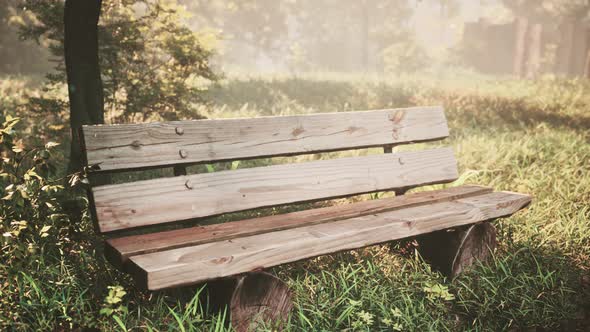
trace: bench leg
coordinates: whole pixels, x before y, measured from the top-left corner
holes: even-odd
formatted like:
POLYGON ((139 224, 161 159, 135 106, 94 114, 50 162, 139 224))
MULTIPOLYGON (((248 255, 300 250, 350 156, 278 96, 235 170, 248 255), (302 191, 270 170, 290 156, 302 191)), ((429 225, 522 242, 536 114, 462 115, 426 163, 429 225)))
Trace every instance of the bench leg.
POLYGON ((238 277, 237 282, 230 301, 230 314, 232 326, 237 332, 256 331, 258 325, 262 321, 268 324, 276 323, 279 331, 281 325, 287 318, 292 308, 292 300, 291 291, 285 283, 276 277, 266 272, 252 272, 245 275, 238 277))
POLYGON ((292 308, 292 299, 291 292, 286 283, 266 272, 258 271, 238 276, 219 279, 208 282, 206 294, 209 300, 208 305, 210 311, 219 312, 229 307, 229 315, 232 327, 236 332, 256 331, 260 324, 267 324, 277 330, 281 330, 282 325, 286 320, 292 308))
POLYGON ((419 251, 423 258, 435 268, 448 277, 452 279, 477 261, 486 261, 491 255, 496 246, 496 230, 492 223, 488 222, 484 222, 457 229, 439 231, 421 236, 418 240, 419 247, 419 251))

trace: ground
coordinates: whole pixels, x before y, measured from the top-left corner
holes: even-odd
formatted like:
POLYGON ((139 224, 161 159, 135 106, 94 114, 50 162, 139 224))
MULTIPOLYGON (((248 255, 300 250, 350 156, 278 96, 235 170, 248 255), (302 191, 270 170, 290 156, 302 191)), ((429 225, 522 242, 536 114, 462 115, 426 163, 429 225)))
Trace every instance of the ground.
MULTIPOLYGON (((328 256, 275 268, 273 272, 285 280, 294 291, 295 307, 288 326, 291 331, 486 331, 583 330, 590 325, 590 86, 586 81, 559 80, 551 78, 535 81, 517 81, 475 77, 398 77, 389 79, 339 75, 313 75, 301 77, 230 77, 206 93, 211 105, 201 107, 201 114, 211 117, 278 115, 444 104, 452 136, 443 142, 429 145, 452 145, 459 161, 461 178, 448 186, 475 184, 531 194, 535 197, 531 206, 511 217, 497 221, 499 246, 491 263, 476 266, 455 280, 447 280, 420 259, 411 240, 328 256)), ((102 256, 101 239, 91 230, 89 217, 85 213, 80 220, 82 232, 66 244, 56 243, 57 253, 48 255, 39 250, 24 258, 27 268, 22 270, 0 261, 0 318, 0 325, 17 330, 67 330, 86 327, 108 330, 163 330, 222 331, 229 328, 222 323, 225 313, 204 312, 204 303, 196 298, 202 287, 189 287, 164 292, 148 293, 136 290, 128 277, 109 266, 102 256)), ((379 153, 376 149, 361 151, 211 165, 208 171, 354 154, 379 153)), ((1 101, 5 107, 28 86, 13 78, 5 78, 0 86, 3 92, 1 101)), ((276 213, 309 206, 300 206, 235 214, 225 219, 237 219, 249 215, 276 213)), ((115 176, 115 181, 137 180, 138 174, 123 174, 115 176)), ((353 199, 374 199, 388 193, 359 196, 353 199)), ((347 200, 335 200, 326 204, 345 204, 347 200)), ((152 172, 146 176, 158 176, 162 173, 152 172)), ((206 171, 196 166, 192 171, 206 171)), ((22 125, 32 126, 29 120, 22 125)))

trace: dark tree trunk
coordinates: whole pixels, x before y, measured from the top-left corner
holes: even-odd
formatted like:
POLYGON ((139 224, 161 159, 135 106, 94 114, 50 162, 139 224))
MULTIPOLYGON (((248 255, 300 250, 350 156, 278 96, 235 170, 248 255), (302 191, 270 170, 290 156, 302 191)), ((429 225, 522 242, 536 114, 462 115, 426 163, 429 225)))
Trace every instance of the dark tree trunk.
POLYGON ((68 169, 70 173, 80 170, 82 163, 79 132, 82 125, 89 124, 104 124, 104 105, 102 84, 99 67, 98 46, 98 22, 101 10, 101 0, 66 0, 64 14, 65 37, 64 42, 67 79, 70 105, 70 122, 72 134, 71 154, 68 169))

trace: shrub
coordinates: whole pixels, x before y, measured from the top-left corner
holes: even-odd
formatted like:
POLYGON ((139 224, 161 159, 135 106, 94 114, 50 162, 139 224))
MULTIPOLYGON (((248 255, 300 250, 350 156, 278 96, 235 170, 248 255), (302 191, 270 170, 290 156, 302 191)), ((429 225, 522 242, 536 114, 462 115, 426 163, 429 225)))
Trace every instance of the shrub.
POLYGON ((54 168, 50 161, 52 149, 59 144, 49 141, 45 146, 28 149, 22 146, 19 141, 15 139, 15 127, 20 119, 7 116, 3 121, 0 131, 0 145, 2 149, 2 158, 0 162, 0 194, 2 202, 0 206, 0 226, 2 250, 0 256, 3 262, 14 268, 22 267, 26 262, 26 257, 39 251, 42 253, 54 249, 54 245, 64 240, 70 227, 68 215, 64 214, 57 199, 64 186, 48 179, 54 168))
MULTIPOLYGON (((182 21, 183 12, 174 0, 133 0, 129 1, 111 0, 103 0, 99 29, 99 49, 101 73, 104 91, 106 117, 115 122, 146 121, 151 118, 162 118, 170 120, 189 115, 194 118, 196 114, 196 105, 203 102, 202 93, 210 82, 217 80, 217 76, 214 72, 209 61, 214 51, 216 40, 191 31, 182 21)), ((54 0, 41 2, 34 0, 27 0, 24 7, 26 12, 35 19, 21 25, 21 33, 24 38, 37 40, 42 39, 48 41, 52 55, 61 60, 64 54, 63 43, 63 0, 54 0)), ((56 113, 66 110, 65 93, 60 96, 36 98, 33 103, 39 111, 56 113)), ((58 91, 66 81, 64 63, 59 60, 55 72, 48 75, 47 90, 58 91)))

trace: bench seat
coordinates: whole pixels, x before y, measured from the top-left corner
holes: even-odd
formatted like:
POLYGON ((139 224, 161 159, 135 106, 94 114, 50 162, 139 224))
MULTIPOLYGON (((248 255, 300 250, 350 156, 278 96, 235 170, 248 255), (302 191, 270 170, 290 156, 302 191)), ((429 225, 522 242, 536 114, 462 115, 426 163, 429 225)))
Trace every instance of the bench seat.
POLYGON ((480 257, 485 259, 495 245, 495 231, 488 221, 513 214, 531 202, 529 195, 496 191, 482 186, 463 186, 404 195, 407 190, 427 185, 451 183, 460 177, 453 149, 441 146, 398 150, 396 146, 444 139, 449 133, 444 110, 437 106, 365 111, 233 119, 224 119, 135 124, 84 126, 80 135, 84 150, 85 163, 90 171, 89 206, 97 231, 106 236, 105 253, 108 260, 133 276, 140 288, 156 290, 220 279, 243 280, 247 276, 260 275, 259 270, 308 258, 421 235, 419 248, 425 259, 452 266, 452 271, 458 271, 480 257), (185 221, 198 222, 204 218, 260 208, 326 200, 384 191, 395 191, 395 197, 204 226, 186 227, 185 221), (165 167, 173 168, 174 176, 112 184, 93 180, 114 172, 137 171, 165 167), (315 154, 311 161, 294 159, 248 164, 254 167, 211 167, 187 168, 192 165, 315 154), (317 154, 369 148, 373 150, 351 156, 317 154), (129 235, 137 230, 149 234, 129 235))
POLYGON ((114 238, 107 241, 109 260, 116 265, 123 265, 141 287, 153 290, 179 286, 248 272, 330 253, 372 245, 480 222, 510 215, 527 205, 531 200, 530 196, 508 192, 494 192, 489 188, 477 186, 462 186, 389 198, 309 210, 260 218, 148 234, 114 238))

